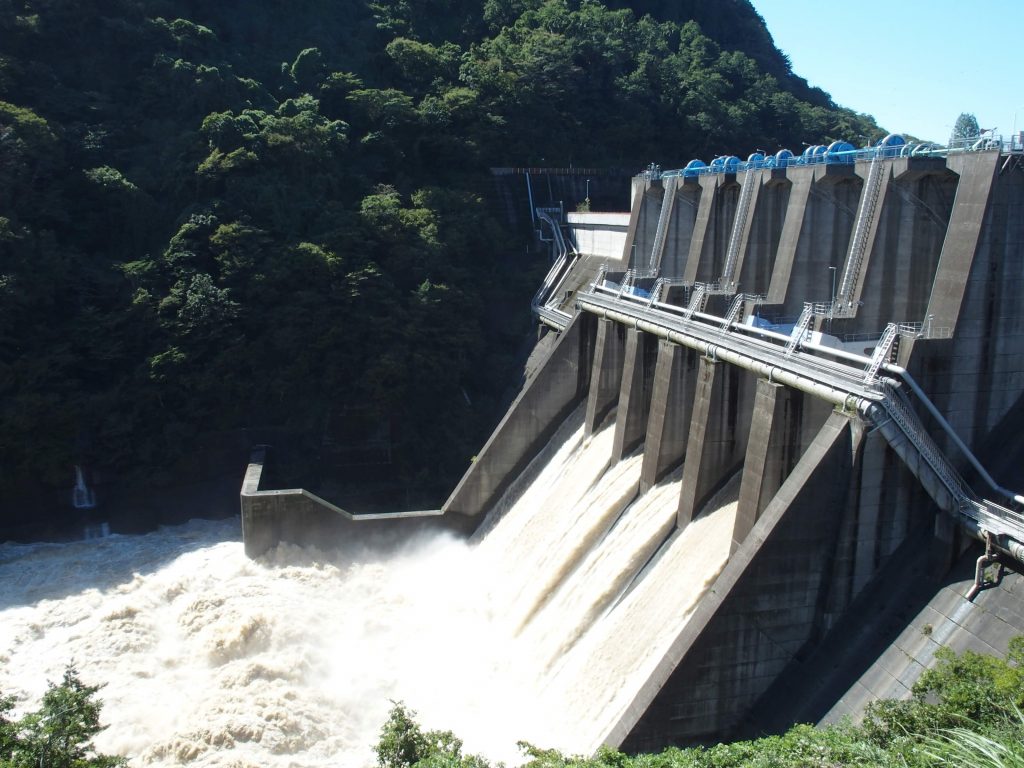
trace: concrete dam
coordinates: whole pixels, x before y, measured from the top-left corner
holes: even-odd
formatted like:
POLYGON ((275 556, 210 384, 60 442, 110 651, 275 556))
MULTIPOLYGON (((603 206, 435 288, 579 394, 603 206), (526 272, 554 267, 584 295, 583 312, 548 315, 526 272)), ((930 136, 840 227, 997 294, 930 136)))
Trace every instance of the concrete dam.
MULTIPOLYGON (((892 135, 873 148, 811 147, 802 155, 724 157, 669 172, 653 167, 632 179, 629 214, 561 214, 561 208, 533 211, 555 260, 533 303, 544 352, 502 420, 441 510, 381 515, 353 514, 302 489, 273 490, 260 487, 265 452, 255 449, 240 495, 246 553, 255 558, 282 541, 313 545, 381 530, 446 526, 487 542, 505 525, 501 511, 531 492, 564 445, 600 446, 599 469, 573 493, 556 478, 546 481, 563 496, 540 503, 536 526, 561 525, 557 537, 532 541, 532 549, 568 549, 551 571, 537 569, 538 612, 559 605, 573 578, 594 578, 588 562, 608 545, 658 498, 661 512, 588 615, 590 623, 617 620, 626 634, 655 612, 663 633, 641 642, 645 657, 593 695, 608 701, 583 744, 644 751, 858 714, 875 695, 904 695, 939 645, 1004 652, 1009 637, 1024 630, 1021 570, 1024 546, 1024 483, 1018 470, 1024 449, 1024 153, 1016 146, 981 140, 959 147, 910 146, 892 135), (671 575, 689 568, 700 589, 692 593, 671 575)), ((595 675, 618 654, 610 644, 589 658, 595 675)))

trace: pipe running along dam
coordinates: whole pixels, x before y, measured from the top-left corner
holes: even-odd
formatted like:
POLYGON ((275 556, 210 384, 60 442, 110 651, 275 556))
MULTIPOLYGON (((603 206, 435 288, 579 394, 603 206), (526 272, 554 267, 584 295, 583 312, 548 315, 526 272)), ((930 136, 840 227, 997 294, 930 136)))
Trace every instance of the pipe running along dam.
POLYGON ((607 744, 632 752, 761 732, 799 721, 826 722, 858 713, 874 697, 905 695, 939 645, 1004 652, 1008 638, 1024 630, 1024 585, 1018 575, 1024 555, 1024 482, 1018 470, 1024 450, 1024 160, 1019 145, 979 139, 959 147, 912 146, 891 135, 873 147, 858 149, 841 142, 793 155, 722 157, 668 172, 653 167, 632 179, 628 214, 532 212, 555 260, 532 305, 542 330, 538 354, 520 393, 441 510, 387 515, 354 515, 302 489, 262 489, 263 449, 255 449, 240 495, 246 553, 255 558, 281 541, 310 545, 382 528, 449 527, 484 540, 513 525, 502 517, 520 499, 537 497, 507 544, 545 553, 530 575, 539 596, 527 615, 562 605, 574 579, 590 583, 578 626, 567 619, 565 649, 598 634, 580 664, 603 685, 589 689, 584 716, 591 725, 579 751, 607 744), (566 446, 595 457, 595 469, 574 483, 566 446))

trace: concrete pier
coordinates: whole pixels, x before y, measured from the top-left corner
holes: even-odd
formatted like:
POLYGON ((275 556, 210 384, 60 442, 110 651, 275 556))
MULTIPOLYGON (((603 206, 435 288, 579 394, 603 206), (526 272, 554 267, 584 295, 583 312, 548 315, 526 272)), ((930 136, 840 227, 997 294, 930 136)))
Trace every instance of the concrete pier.
POLYGON ((652 377, 650 373, 649 356, 645 348, 651 343, 643 334, 635 329, 627 329, 624 356, 624 364, 618 401, 612 457, 614 462, 620 460, 630 453, 643 441, 647 422, 647 414, 651 397, 652 377))
POLYGON ((758 379, 749 438, 745 457, 733 537, 733 551, 737 549, 750 531, 770 499, 774 496, 795 460, 789 453, 794 441, 793 424, 788 415, 799 395, 794 391, 763 379, 758 379))
POLYGON ((640 489, 643 494, 656 484, 668 471, 681 462, 685 454, 689 428, 691 423, 696 381, 697 358, 690 350, 663 340, 658 342, 658 352, 641 473, 640 489))
POLYGON ((715 176, 701 176, 697 182, 701 191, 698 206, 690 240, 686 249, 687 255, 682 276, 685 281, 691 283, 697 280, 698 271, 702 262, 705 242, 709 237, 710 224, 715 214, 721 180, 715 176))
POLYGON ((598 321, 597 332, 587 405, 585 433, 587 437, 594 433, 618 401, 623 375, 625 348, 625 328, 601 317, 598 321))
POLYGON ((749 375, 738 369, 705 357, 700 359, 683 474, 683 480, 677 515, 677 527, 685 527, 708 499, 740 467, 745 450, 749 424, 749 406, 744 402, 748 389, 749 375))

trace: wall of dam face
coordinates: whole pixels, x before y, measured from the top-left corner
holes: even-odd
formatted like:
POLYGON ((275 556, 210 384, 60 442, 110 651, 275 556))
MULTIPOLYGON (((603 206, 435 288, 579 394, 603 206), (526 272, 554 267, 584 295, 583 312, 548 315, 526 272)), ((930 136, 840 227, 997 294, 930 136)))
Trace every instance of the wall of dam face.
MULTIPOLYGON (((1021 156, 993 150, 940 156, 863 158, 853 162, 762 167, 692 176, 651 173, 634 177, 628 199, 630 216, 620 259, 585 252, 569 255, 557 305, 569 318, 493 434, 445 504, 439 517, 456 529, 474 530, 543 449, 570 414, 582 412, 586 438, 613 429, 611 463, 640 460, 638 497, 673 484, 674 531, 655 554, 637 562, 632 591, 667 561, 671 543, 729 496, 735 505, 731 549, 723 568, 705 574, 702 596, 668 642, 653 648, 600 741, 632 752, 756 732, 759 724, 807 714, 783 694, 811 669, 831 669, 833 685, 813 691, 825 714, 857 671, 846 668, 844 639, 864 617, 881 611, 880 582, 905 580, 941 591, 941 578, 981 532, 962 512, 996 498, 1009 522, 995 533, 1024 530, 1020 507, 991 485, 928 407, 928 403, 1004 487, 1024 491, 1019 468, 1024 457, 1024 251, 1024 163, 1021 156), (913 380, 922 393, 908 396, 913 380)), ((957 611, 947 588, 934 631, 952 637, 957 611)), ((997 614, 1024 632, 1024 611, 991 608, 997 614)), ((614 236, 588 231, 589 242, 619 242, 622 226, 617 219, 614 236)), ((974 602, 1010 600, 1005 589, 981 591, 974 602)), ((900 671, 904 692, 923 664, 900 671)), ((1005 652, 1007 633, 990 638, 995 652, 1005 652)), ((670 609, 674 596, 667 590, 657 600, 670 609)))
MULTIPOLYGON (((563 372, 587 403, 588 430, 614 419, 617 456, 643 452, 642 491, 674 469, 683 473, 676 526, 684 527, 723 484, 738 476, 741 486, 730 562, 714 582, 685 631, 665 655, 607 741, 633 751, 711 740, 743 730, 762 696, 800 669, 863 598, 882 571, 911 551, 928 553, 928 579, 946 570, 968 542, 886 438, 855 411, 722 360, 609 312, 579 334, 593 307, 579 295, 580 312, 561 344, 571 345, 559 355, 577 360, 585 347, 592 367, 585 382, 578 367, 563 372)), ((870 358, 889 322, 905 327, 884 359, 907 368, 970 449, 989 460, 1003 459, 994 470, 1010 488, 1024 486, 1014 469, 1023 455, 1024 376, 1021 302, 1024 177, 1020 158, 992 151, 937 158, 885 158, 873 176, 870 162, 779 168, 669 180, 640 176, 633 181, 630 227, 622 258, 636 274, 684 286, 657 296, 685 308, 694 283, 714 283, 700 311, 723 317, 737 293, 759 294, 742 312, 787 333, 808 303, 848 306, 814 316, 809 327, 824 334, 824 343, 870 358), (876 200, 868 207, 862 199, 874 189, 876 200), (995 446, 1012 447, 1013 460, 995 446)), ((918 404, 926 429, 952 465, 983 495, 993 495, 949 437, 918 404)), ((489 500, 469 492, 492 460, 483 454, 445 507, 449 513, 479 516, 489 500)), ((546 368, 527 387, 548 388, 546 368)), ((512 408, 506 420, 533 418, 512 408)), ((501 440, 488 447, 503 454, 501 440)))

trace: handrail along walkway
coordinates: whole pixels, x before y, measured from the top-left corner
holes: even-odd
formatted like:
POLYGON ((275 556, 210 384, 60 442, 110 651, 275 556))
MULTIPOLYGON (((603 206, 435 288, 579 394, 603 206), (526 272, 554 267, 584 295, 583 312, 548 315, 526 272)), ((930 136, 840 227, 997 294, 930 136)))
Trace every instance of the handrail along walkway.
MULTIPOLYGON (((1019 559, 1024 555, 1024 514, 984 498, 970 487, 928 433, 896 381, 872 375, 875 361, 867 359, 864 367, 821 358, 811 349, 802 349, 802 334, 788 337, 770 333, 687 307, 636 299, 628 295, 621 295, 595 281, 588 292, 575 297, 578 309, 612 319, 682 345, 824 399, 848 411, 855 410, 880 429, 888 421, 899 430, 879 429, 890 443, 908 442, 919 459, 932 471, 950 497, 944 505, 935 495, 936 489, 924 485, 939 506, 959 520, 972 535, 985 540, 990 533, 998 547, 1019 559), (759 334, 762 338, 752 338, 749 333, 759 334)), ((1020 498, 1001 488, 1020 507, 1020 498)), ((904 456, 901 446, 893 445, 899 455, 904 456)))

